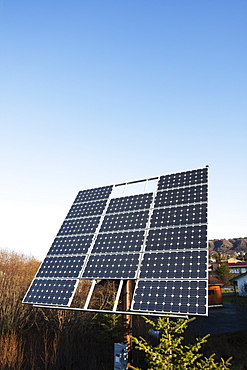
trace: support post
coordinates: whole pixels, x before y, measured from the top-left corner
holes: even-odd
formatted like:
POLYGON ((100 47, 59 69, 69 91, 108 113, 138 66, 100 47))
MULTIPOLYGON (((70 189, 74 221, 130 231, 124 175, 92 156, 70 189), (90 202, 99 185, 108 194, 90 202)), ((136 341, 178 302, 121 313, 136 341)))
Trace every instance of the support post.
MULTIPOLYGON (((122 324, 123 338, 123 342, 127 345, 128 351, 128 368, 129 370, 130 366, 132 359, 132 341, 131 337, 132 333, 132 315, 127 314, 123 314, 122 317, 122 324)), ((130 310, 132 297, 132 281, 130 280, 126 280, 123 285, 122 296, 122 305, 123 311, 129 312, 128 311, 130 310)))

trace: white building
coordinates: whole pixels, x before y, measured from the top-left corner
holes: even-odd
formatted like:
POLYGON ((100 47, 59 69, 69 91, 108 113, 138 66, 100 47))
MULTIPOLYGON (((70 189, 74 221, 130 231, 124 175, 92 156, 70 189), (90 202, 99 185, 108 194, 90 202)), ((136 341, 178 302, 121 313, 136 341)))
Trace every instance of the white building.
POLYGON ((247 296, 247 272, 233 278, 232 280, 231 278, 231 282, 233 282, 235 291, 238 289, 239 295, 242 296, 247 296))

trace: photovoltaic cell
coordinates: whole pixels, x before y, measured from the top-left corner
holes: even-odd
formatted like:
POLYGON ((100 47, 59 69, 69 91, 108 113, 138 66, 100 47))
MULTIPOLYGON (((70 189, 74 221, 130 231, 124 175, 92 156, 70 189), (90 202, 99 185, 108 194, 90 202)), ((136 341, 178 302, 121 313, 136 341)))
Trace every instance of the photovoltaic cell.
POLYGON ((131 196, 122 197, 113 199, 110 202, 109 206, 107 210, 107 213, 116 213, 130 211, 134 210, 149 209, 152 201, 153 194, 151 193, 146 193, 148 194, 143 194, 131 196))
POLYGON ((194 281, 187 281, 183 280, 179 281, 161 280, 152 281, 148 280, 138 280, 132 303, 132 310, 137 311, 165 313, 173 313, 193 315, 207 315, 207 282, 202 280, 194 281))
POLYGON ((189 171, 178 173, 162 176, 161 175, 160 180, 158 186, 158 190, 162 190, 166 189, 179 187, 188 186, 196 184, 207 183, 207 175, 208 169, 206 168, 202 168, 204 169, 201 169, 189 171))
POLYGON ((77 279, 35 279, 32 283, 22 303, 37 304, 52 305, 67 306, 69 303, 72 297, 77 283, 77 279))
POLYGON ((110 255, 104 254, 106 255, 91 255, 87 264, 86 269, 81 278, 106 279, 133 279, 136 277, 136 273, 138 264, 139 254, 114 254, 110 255))
POLYGON ((172 190, 169 190, 158 192, 155 202, 155 208, 173 205, 177 205, 189 203, 204 202, 208 201, 207 200, 207 187, 206 185, 203 185, 199 186, 195 186, 180 188, 172 190))
POLYGON ((148 218, 149 211, 136 211, 134 212, 122 213, 116 214, 106 215, 103 222, 101 227, 100 232, 113 231, 121 230, 140 229, 145 229, 148 218))
POLYGON ((200 204, 192 205, 173 207, 161 209, 154 209, 154 210, 151 222, 151 228, 172 226, 179 225, 207 223, 207 207, 205 203, 200 204))
POLYGON ((197 249, 199 250, 203 248, 206 249, 207 247, 207 228, 206 224, 201 226, 189 226, 169 228, 157 229, 151 229, 149 232, 146 245, 146 251, 164 250, 187 249, 197 249))
POLYGON ((104 253, 129 252, 134 252, 139 251, 143 243, 144 237, 144 231, 131 231, 127 232, 121 232, 99 233, 98 235, 91 254, 98 253, 104 253))
POLYGON ((140 279, 206 279, 207 261, 207 251, 180 251, 178 252, 162 252, 164 253, 157 252, 149 253, 145 253, 144 258, 142 262, 141 268, 140 279))
POLYGON ((113 186, 112 185, 110 186, 102 187, 86 190, 80 191, 77 196, 74 203, 78 203, 90 201, 95 200, 104 199, 108 199, 112 191, 113 186))
POLYGON ((105 208, 107 201, 108 200, 105 200, 101 201, 87 202, 81 203, 77 203, 73 204, 66 218, 66 219, 73 218, 78 218, 97 215, 101 215, 105 208))
POLYGON ((65 220, 60 229, 57 235, 58 236, 62 236, 73 235, 89 233, 94 233, 99 223, 100 217, 101 216, 98 216, 94 217, 88 217, 79 219, 65 220))
POLYGON ((86 235, 75 236, 61 237, 57 237, 54 241, 48 253, 48 257, 50 255, 68 255, 72 254, 74 255, 79 254, 83 254, 87 253, 93 238, 93 234, 89 235, 85 234, 86 235))
POLYGON ((86 256, 59 256, 57 257, 46 257, 39 270, 35 277, 59 278, 63 277, 70 278, 77 278, 82 268, 83 263, 86 256))

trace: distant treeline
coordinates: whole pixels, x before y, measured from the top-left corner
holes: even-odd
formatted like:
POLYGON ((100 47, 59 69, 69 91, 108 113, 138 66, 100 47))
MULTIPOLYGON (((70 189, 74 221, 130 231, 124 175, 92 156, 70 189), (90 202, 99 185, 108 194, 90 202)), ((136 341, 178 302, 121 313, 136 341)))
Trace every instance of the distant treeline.
POLYGON ((214 253, 215 252, 219 253, 234 254, 242 251, 243 252, 247 252, 247 237, 243 237, 245 238, 224 239, 220 239, 210 240, 209 243, 209 249, 210 253, 214 253))
MULTIPOLYGON (((120 317, 113 315, 108 315, 51 309, 34 308, 30 305, 22 304, 22 300, 38 268, 40 261, 12 252, 0 250, 0 370, 46 370, 85 369, 89 370, 94 369, 108 370, 113 368, 113 343, 121 340, 121 326, 120 317)), ((102 288, 96 299, 99 305, 107 305, 107 300, 111 300, 110 286, 102 288)), ((84 290, 79 288, 75 304, 79 306, 79 302, 83 299, 84 290)))
MULTIPOLYGON (((4 250, 0 250, 0 370, 106 370, 113 369, 114 351, 114 343, 122 342, 122 315, 63 310, 34 307, 26 304, 22 304, 22 300, 40 264, 36 259, 4 250)), ((116 288, 113 281, 102 281, 97 286, 92 304, 103 309, 109 309, 113 305, 116 288)), ((132 327, 134 336, 141 336, 148 339, 148 329, 142 317, 133 315, 133 323, 132 327)), ((72 303, 73 307, 82 307, 89 287, 87 283, 82 281, 78 287, 77 291, 72 303)), ((143 370, 147 369, 143 355, 140 351, 133 349, 133 361, 135 365, 143 370)), ((208 356, 215 352, 215 346, 208 343, 207 347, 203 347, 204 354, 208 356)), ((229 345, 224 342, 222 347, 217 351, 218 361, 222 356, 222 351, 229 345)))
MULTIPOLYGON (((105 314, 90 312, 60 310, 34 307, 26 304, 22 304, 22 300, 40 264, 36 259, 5 250, 0 250, 0 370, 108 370, 114 368, 114 343, 122 342, 122 316, 115 314, 105 314)), ((116 288, 113 281, 101 281, 97 286, 92 304, 97 308, 108 309, 113 304, 116 288)), ((84 281, 79 285, 72 303, 73 307, 82 307, 90 285, 84 281)), ((147 329, 142 318, 138 316, 133 319, 133 335, 145 335, 147 329)), ((137 351, 135 355, 135 365, 142 366, 144 356, 137 351)))

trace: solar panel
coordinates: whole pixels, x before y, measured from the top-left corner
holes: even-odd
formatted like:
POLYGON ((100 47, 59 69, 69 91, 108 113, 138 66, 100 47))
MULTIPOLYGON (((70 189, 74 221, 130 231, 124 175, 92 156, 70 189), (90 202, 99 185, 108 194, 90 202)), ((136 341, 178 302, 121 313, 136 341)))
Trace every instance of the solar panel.
POLYGON ((88 201, 103 199, 108 199, 112 191, 113 186, 111 185, 112 186, 100 187, 96 188, 87 190, 80 191, 77 196, 74 202, 75 203, 87 202, 88 201))
POLYGON ((87 233, 94 233, 96 230, 99 223, 100 217, 98 216, 96 217, 89 217, 77 219, 68 220, 66 219, 62 225, 58 233, 58 236, 77 235, 87 233))
POLYGON ((50 255, 69 255, 73 254, 74 255, 87 253, 88 250, 92 242, 93 236, 93 234, 83 234, 85 235, 74 236, 60 237, 56 237, 48 253, 48 257, 50 255))
POLYGON ((112 186, 103 187, 80 191, 77 196, 60 229, 45 259, 41 265, 32 284, 23 300, 24 303, 64 306, 70 305, 78 282, 78 278, 90 247, 94 238, 94 234, 99 224, 101 216, 106 206, 110 194, 112 190, 112 186))
POLYGON ((118 231, 138 229, 145 229, 148 217, 149 211, 136 211, 134 212, 119 213, 108 215, 106 215, 102 224, 100 231, 104 232, 109 231, 118 231))
POLYGON ((105 208, 107 200, 90 202, 78 203, 74 203, 69 212, 66 218, 66 219, 91 216, 97 215, 101 215, 103 211, 105 208))
POLYGON ((143 244, 144 236, 144 229, 139 231, 132 231, 101 233, 99 233, 96 240, 91 253, 105 253, 130 252, 139 252, 143 244))
POLYGON ((199 169, 166 175, 158 177, 157 185, 153 192, 144 192, 140 194, 114 197, 114 189, 128 186, 130 183, 107 186, 80 191, 76 197, 50 249, 24 299, 24 303, 64 306, 70 305, 79 279, 132 279, 135 283, 131 309, 133 313, 184 314, 207 315, 207 207, 208 167, 199 169))
POLYGON ((23 301, 25 303, 33 304, 56 305, 63 306, 67 306, 71 303, 74 292, 76 288, 77 283, 78 283, 76 279, 34 279, 23 301))
POLYGON ((163 190, 171 188, 183 187, 192 185, 197 184, 207 183, 208 172, 208 168, 206 166, 205 168, 196 170, 189 171, 161 176, 159 182, 158 186, 158 190, 163 190))
POLYGON ((172 205, 179 205, 188 203, 203 202, 207 201, 207 187, 206 185, 203 185, 199 186, 195 186, 179 188, 172 190, 167 190, 158 192, 155 202, 155 207, 162 207, 172 205))
POLYGON ((81 270, 81 267, 84 261, 85 256, 59 256, 53 257, 47 256, 45 259, 35 277, 40 277, 59 278, 63 277, 68 278, 77 278, 81 270))
POLYGON ((138 280, 132 304, 132 309, 137 311, 146 312, 168 313, 169 314, 175 313, 193 315, 205 315, 205 308, 207 305, 207 282, 203 280, 199 280, 195 281, 191 280, 177 280, 173 281, 167 280, 158 280, 154 281, 148 280, 138 280))
POLYGON ((101 255, 91 255, 87 264, 86 269, 83 274, 81 278, 102 279, 135 279, 138 265, 139 255, 137 254, 125 254, 113 254, 109 255, 105 254, 101 255))
POLYGON ((147 194, 143 194, 112 199, 111 200, 109 206, 107 210, 107 213, 116 213, 128 211, 145 209, 149 209, 152 201, 152 196, 153 196, 152 192, 147 194))
POLYGON ((190 249, 196 249, 200 250, 202 248, 207 249, 207 225, 202 225, 200 226, 188 226, 169 228, 162 228, 150 229, 147 240, 146 245, 146 251, 165 250, 190 249))
POLYGON ((205 203, 200 204, 192 204, 183 206, 171 207, 159 209, 154 209, 154 210, 151 222, 151 228, 160 227, 177 226, 182 225, 201 224, 207 222, 207 214, 206 209, 207 207, 205 203))
POLYGON ((163 252, 145 253, 141 266, 140 279, 198 279, 206 279, 207 257, 206 251, 179 251, 177 252, 163 252))
POLYGON ((208 168, 201 169, 163 176, 160 177, 149 229, 142 261, 132 303, 131 309, 150 312, 165 313, 194 314, 203 315, 207 314, 207 176, 208 168))

